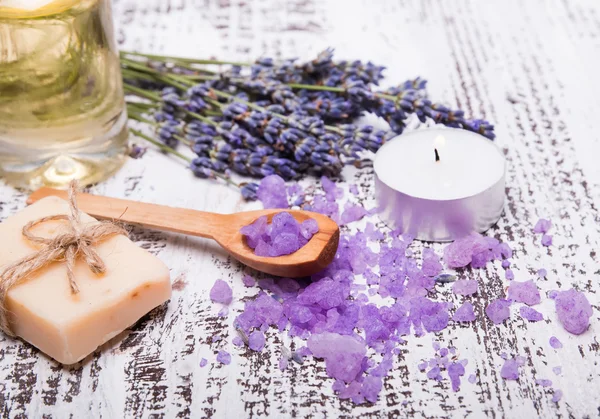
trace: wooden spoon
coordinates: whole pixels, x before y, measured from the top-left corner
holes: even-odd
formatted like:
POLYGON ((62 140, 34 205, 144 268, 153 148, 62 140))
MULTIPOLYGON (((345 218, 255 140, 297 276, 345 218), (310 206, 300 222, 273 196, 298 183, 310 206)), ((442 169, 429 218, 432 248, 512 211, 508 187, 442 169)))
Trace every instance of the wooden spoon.
MULTIPOLYGON (((339 226, 327 216, 309 211, 274 209, 252 211, 229 214, 221 214, 191 210, 80 193, 77 197, 78 206, 83 211, 97 218, 129 223, 155 229, 180 233, 213 239, 235 258, 241 262, 257 270, 278 276, 291 277, 309 276, 323 269, 331 263, 338 248, 339 236, 339 226), (309 218, 317 220, 319 230, 305 246, 292 254, 278 257, 263 257, 255 255, 239 230, 262 216, 267 216, 270 223, 273 216, 282 211, 289 211, 297 221, 301 222, 309 218)), ((31 204, 45 197, 54 196, 67 199, 67 192, 45 187, 32 193, 26 203, 31 204)))

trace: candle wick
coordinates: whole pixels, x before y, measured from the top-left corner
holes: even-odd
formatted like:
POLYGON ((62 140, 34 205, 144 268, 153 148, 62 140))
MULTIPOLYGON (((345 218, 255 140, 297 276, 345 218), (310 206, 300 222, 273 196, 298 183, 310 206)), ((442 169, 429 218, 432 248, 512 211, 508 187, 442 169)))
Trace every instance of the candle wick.
POLYGON ((436 162, 440 161, 440 157, 437 149, 438 148, 434 149, 435 153, 435 160, 436 162))

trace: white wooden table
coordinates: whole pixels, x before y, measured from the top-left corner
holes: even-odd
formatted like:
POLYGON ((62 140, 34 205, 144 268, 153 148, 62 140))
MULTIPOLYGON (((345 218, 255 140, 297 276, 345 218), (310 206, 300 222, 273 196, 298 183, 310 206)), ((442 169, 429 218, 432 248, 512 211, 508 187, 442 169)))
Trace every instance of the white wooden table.
MULTIPOLYGON (((114 6, 118 41, 124 49, 203 57, 212 56, 249 60, 260 55, 309 57, 331 45, 339 57, 368 59, 387 65, 389 84, 419 75, 429 80, 430 96, 496 123, 498 144, 505 149, 509 164, 506 213, 492 234, 510 242, 515 250, 513 265, 517 281, 529 279, 543 266, 549 271, 547 279, 537 281, 543 292, 575 285, 586 292, 595 309, 590 329, 582 336, 571 336, 557 324, 552 301, 545 299, 539 308, 550 321, 527 324, 514 313, 507 325, 496 327, 482 317, 486 301, 502 295, 506 282, 499 265, 471 274, 483 284, 475 304, 480 318, 470 327, 452 326, 438 334, 409 339, 385 383, 378 404, 355 406, 334 396, 322 363, 309 359, 282 372, 277 368, 282 336, 274 331, 269 333, 267 348, 260 354, 231 347, 232 321, 243 305, 240 300, 257 292, 241 285, 242 268, 207 241, 135 229, 135 239, 170 265, 173 283, 173 298, 84 361, 69 368, 61 367, 23 342, 0 336, 0 412, 2 417, 105 417, 206 417, 233 418, 266 416, 277 417, 598 417, 600 410, 600 345, 596 336, 600 331, 598 249, 600 237, 597 209, 600 205, 600 136, 596 125, 600 108, 600 4, 596 0, 548 1, 430 0, 116 0, 114 6), (459 392, 453 393, 447 380, 440 384, 426 379, 416 364, 433 356, 433 340, 454 345, 469 362, 466 375, 478 374, 475 385, 464 381, 459 392), (233 283, 235 302, 228 319, 219 318, 207 291, 218 277, 233 283), (502 351, 528 357, 519 381, 503 381, 499 375, 502 351), (554 246, 546 250, 530 230, 538 217, 550 217, 554 223, 554 246), (559 403, 551 402, 552 392, 534 384, 539 378, 550 378, 565 394, 559 403), (226 367, 214 362, 217 350, 226 346, 232 354, 232 364, 226 367), (565 344, 558 352, 547 344, 553 334, 565 344), (562 365, 563 375, 553 376, 552 367, 562 365), (202 356, 210 361, 206 368, 197 366, 202 356), (215 333, 225 338, 220 343, 210 341, 215 333)), ((140 160, 130 161, 114 178, 94 188, 94 193, 212 211, 231 212, 257 206, 243 202, 237 191, 192 177, 178 163, 152 151, 140 160)), ((5 217, 24 206, 24 194, 0 184, 0 216, 5 217)), ((369 196, 370 169, 345 173, 347 181, 358 181, 364 198, 369 196)), ((443 299, 454 298, 446 287, 443 299)))

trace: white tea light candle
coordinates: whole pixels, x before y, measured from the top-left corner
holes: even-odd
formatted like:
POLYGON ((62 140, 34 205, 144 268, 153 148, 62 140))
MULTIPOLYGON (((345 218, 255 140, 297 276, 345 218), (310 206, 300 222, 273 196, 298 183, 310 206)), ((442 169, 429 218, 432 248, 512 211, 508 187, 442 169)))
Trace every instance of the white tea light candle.
POLYGON ((504 201, 505 160, 499 148, 491 141, 480 135, 460 129, 424 129, 401 135, 386 143, 376 154, 374 162, 376 193, 381 218, 391 227, 422 240, 433 241, 450 241, 474 231, 483 232, 496 223, 502 212, 504 201))

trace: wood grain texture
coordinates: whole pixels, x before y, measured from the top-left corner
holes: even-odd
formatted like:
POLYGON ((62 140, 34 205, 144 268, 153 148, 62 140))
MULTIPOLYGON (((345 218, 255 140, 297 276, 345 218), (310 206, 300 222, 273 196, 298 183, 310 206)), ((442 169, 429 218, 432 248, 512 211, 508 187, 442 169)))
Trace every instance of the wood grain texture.
MULTIPOLYGON (((600 104, 600 3, 593 0, 554 1, 414 0, 117 0, 114 5, 118 39, 123 48, 190 56, 221 56, 247 60, 259 55, 308 57, 331 45, 341 58, 363 58, 386 64, 389 84, 419 75, 429 80, 430 96, 497 123, 498 143, 505 151, 508 162, 506 212, 491 234, 510 242, 515 250, 513 264, 516 280, 533 279, 538 268, 546 267, 549 276, 536 282, 543 292, 575 286, 585 291, 594 307, 591 329, 582 336, 570 336, 557 323, 552 302, 546 298, 539 307, 548 321, 527 324, 514 311, 508 324, 498 327, 483 318, 486 301, 503 295, 507 282, 499 265, 460 274, 480 281, 480 292, 471 299, 479 317, 473 326, 452 325, 441 333, 407 340, 376 404, 355 406, 334 396, 323 363, 309 359, 282 372, 276 366, 282 350, 295 344, 276 332, 267 333, 267 349, 260 353, 235 349, 229 344, 235 333, 232 323, 244 300, 258 291, 242 285, 243 268, 206 240, 136 229, 132 238, 169 264, 175 293, 169 303, 158 308, 83 362, 68 369, 57 365, 27 344, 0 336, 0 410, 2 417, 145 417, 458 417, 598 417, 600 406, 597 390, 600 386, 600 288, 597 250, 600 240, 597 208, 600 204, 600 136, 595 125, 600 104), (461 358, 469 358, 466 375, 477 374, 475 385, 465 382, 455 394, 447 382, 428 381, 416 364, 433 356, 432 340, 456 346, 461 358), (207 296, 211 285, 219 277, 232 283, 235 301, 227 318, 222 318, 207 296), (500 379, 501 352, 527 356, 519 382, 500 379), (530 230, 540 216, 553 219, 554 246, 544 249, 530 230), (534 384, 540 378, 550 378, 564 393, 563 400, 553 404, 551 391, 534 384), (215 364, 216 353, 223 347, 232 351, 232 365, 215 364), (547 342, 553 334, 563 342, 565 348, 554 351, 547 342), (197 366, 203 356, 210 361, 204 369, 197 366), (553 376, 554 366, 562 366, 563 375, 553 376)), ((130 161, 114 178, 93 188, 97 194, 225 213, 259 208, 243 202, 236 190, 195 178, 162 154, 150 152, 142 160, 130 161)), ((369 167, 344 171, 345 184, 357 183, 364 203, 371 205, 372 173, 369 167)), ((3 218, 24 206, 25 195, 0 184, 0 213, 3 218)), ((439 291, 447 301, 459 301, 446 287, 439 291)))

